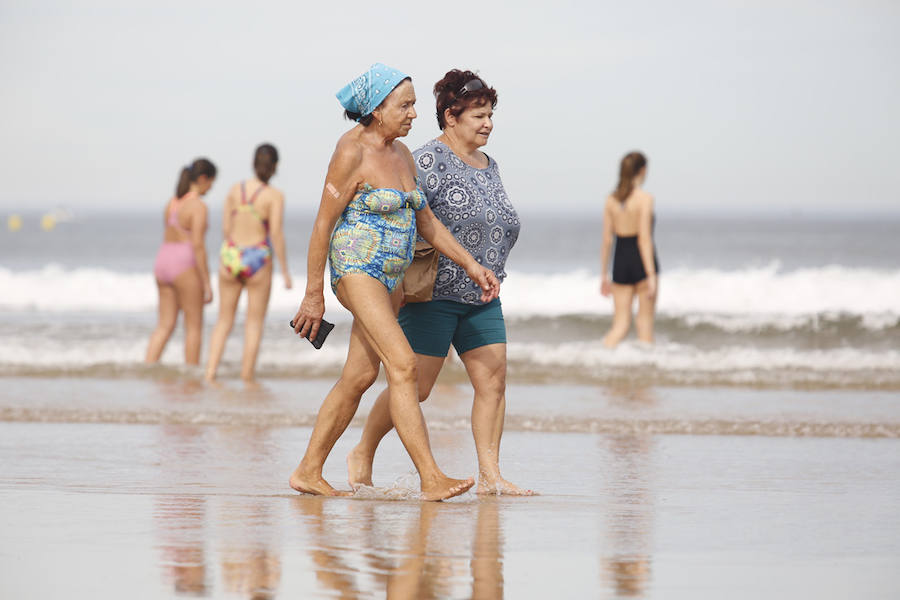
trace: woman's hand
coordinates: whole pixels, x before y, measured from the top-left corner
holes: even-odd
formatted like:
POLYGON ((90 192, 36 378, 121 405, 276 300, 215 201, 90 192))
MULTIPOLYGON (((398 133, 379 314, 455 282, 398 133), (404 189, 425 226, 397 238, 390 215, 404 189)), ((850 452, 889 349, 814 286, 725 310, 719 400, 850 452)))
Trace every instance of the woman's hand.
POLYGON ((311 293, 307 292, 293 319, 294 331, 302 337, 311 339, 315 339, 319 329, 324 313, 325 307, 323 294, 319 293, 311 293))
POLYGON ((292 280, 290 274, 286 270, 283 274, 283 277, 285 289, 289 290, 292 289, 292 280))
POLYGON ((657 295, 658 287, 657 276, 654 274, 647 276, 647 282, 648 296, 651 300, 655 300, 657 295))
POLYGON ((203 299, 205 304, 211 303, 213 299, 213 294, 211 286, 209 282, 205 282, 203 288, 203 299))
POLYGON ((611 281, 608 276, 606 276, 601 278, 600 289, 601 296, 608 297, 611 295, 612 289, 611 285, 611 281))
POLYGON ((500 284, 493 271, 473 261, 469 268, 466 269, 467 275, 481 288, 482 292, 481 299, 483 303, 488 303, 499 296, 500 284))

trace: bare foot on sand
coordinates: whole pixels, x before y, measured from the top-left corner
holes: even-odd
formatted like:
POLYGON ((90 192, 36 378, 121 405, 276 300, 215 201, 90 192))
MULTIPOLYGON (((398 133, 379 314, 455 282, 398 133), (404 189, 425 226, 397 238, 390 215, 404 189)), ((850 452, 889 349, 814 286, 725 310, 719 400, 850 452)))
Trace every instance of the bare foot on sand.
POLYGON ((290 486, 295 490, 302 493, 327 496, 350 496, 353 492, 336 490, 321 477, 321 475, 313 476, 305 473, 298 467, 292 474, 289 480, 290 486))
POLYGON ((348 477, 348 481, 351 487, 355 490, 361 486, 373 486, 372 477, 372 460, 355 447, 347 456, 348 477))
POLYGON ((501 477, 489 478, 483 475, 479 479, 478 487, 476 493, 480 495, 500 495, 523 496, 531 496, 538 495, 533 490, 521 488, 507 481, 501 477))
POLYGON ((474 484, 474 480, 470 478, 462 480, 443 477, 426 485, 423 481, 421 488, 422 494, 422 499, 426 501, 440 501, 454 497, 464 493, 470 489, 474 484))

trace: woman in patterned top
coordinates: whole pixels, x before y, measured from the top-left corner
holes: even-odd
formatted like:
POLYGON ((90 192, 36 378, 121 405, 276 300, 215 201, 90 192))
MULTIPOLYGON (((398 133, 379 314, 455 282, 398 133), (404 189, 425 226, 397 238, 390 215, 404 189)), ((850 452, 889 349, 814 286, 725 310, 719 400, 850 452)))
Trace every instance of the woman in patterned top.
MULTIPOLYGON (((478 149, 485 145, 493 128, 492 118, 497 99, 496 91, 473 72, 453 69, 434 85, 438 124, 443 133, 413 153, 417 170, 431 209, 462 245, 482 265, 491 269, 500 282, 506 277, 505 262, 520 230, 519 219, 505 192, 496 161, 478 149)), ((475 284, 460 267, 441 255, 431 301, 404 305, 400 310, 399 322, 417 358, 420 402, 426 400, 447 357, 451 342, 464 364, 474 389, 471 423, 479 462, 478 494, 532 495, 533 491, 523 489, 505 480, 499 472, 499 449, 505 413, 506 331, 499 297, 485 303, 475 284)), ((372 464, 378 444, 393 426, 389 404, 389 393, 386 389, 379 397, 368 417, 361 440, 347 458, 351 486, 372 485, 372 464)))
POLYGON ((438 468, 430 449, 427 431, 418 401, 416 358, 395 318, 402 297, 399 282, 412 257, 416 232, 463 267, 468 276, 479 284, 483 301, 496 299, 500 286, 492 272, 479 264, 456 240, 430 211, 417 184, 414 158, 398 138, 407 135, 416 116, 414 87, 409 76, 378 63, 337 93, 346 115, 360 123, 341 137, 330 162, 318 212, 309 243, 306 292, 293 321, 297 334, 315 340, 324 313, 323 278, 327 255, 331 266, 331 286, 339 301, 353 314, 348 353, 343 372, 321 407, 303 459, 288 481, 299 492, 334 496, 350 494, 337 491, 322 478, 322 467, 334 444, 352 420, 364 392, 374 383, 383 362, 390 390, 389 409, 401 439, 419 473, 423 500, 440 500, 462 494, 474 485, 473 479, 450 479, 438 468))

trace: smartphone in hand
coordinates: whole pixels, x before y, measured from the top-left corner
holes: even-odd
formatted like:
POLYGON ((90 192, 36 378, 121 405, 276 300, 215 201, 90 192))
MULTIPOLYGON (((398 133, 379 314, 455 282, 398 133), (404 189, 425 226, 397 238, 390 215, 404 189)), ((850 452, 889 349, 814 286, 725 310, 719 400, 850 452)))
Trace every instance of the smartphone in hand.
MULTIPOLYGON (((316 349, 320 349, 331 331, 335 325, 323 319, 322 318, 317 335, 315 339, 310 339, 308 333, 306 337, 316 349)), ((295 326, 293 320, 290 320, 290 328, 293 330, 295 326)))

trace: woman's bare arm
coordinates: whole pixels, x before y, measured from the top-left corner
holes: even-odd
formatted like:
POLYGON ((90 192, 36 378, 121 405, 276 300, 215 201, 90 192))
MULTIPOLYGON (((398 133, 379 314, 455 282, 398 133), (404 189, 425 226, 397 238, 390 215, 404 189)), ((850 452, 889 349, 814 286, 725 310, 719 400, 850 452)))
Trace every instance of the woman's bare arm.
POLYGON ((212 301, 212 292, 205 245, 205 237, 208 225, 208 212, 206 204, 201 200, 197 199, 196 205, 191 212, 190 239, 193 249, 195 257, 196 267, 198 270, 204 290, 204 302, 208 303, 212 301))
POLYGON ((653 247, 652 228, 652 221, 654 206, 654 199, 650 195, 642 205, 639 218, 638 247, 644 269, 651 287, 651 296, 655 296, 656 282, 656 274, 653 247))
POLYGON ((283 229, 284 203, 284 196, 279 190, 274 190, 275 196, 271 205, 269 219, 271 240, 276 257, 281 269, 286 289, 291 289, 292 283, 286 257, 286 247, 283 229))
POLYGON ((608 197, 604 207, 602 223, 602 240, 600 262, 601 260, 601 292, 605 297, 611 293, 609 271, 610 257, 614 234, 613 213, 613 207, 612 202, 616 201, 613 197, 608 197))
POLYGON ((315 338, 324 313, 324 274, 331 234, 337 221, 344 209, 356 193, 358 186, 357 173, 362 161, 362 151, 356 143, 343 141, 338 145, 329 165, 318 211, 310 238, 307 263, 307 279, 305 295, 294 318, 294 331, 304 337, 315 338))
POLYGON ((480 266, 471 255, 456 239, 437 218, 428 205, 416 213, 417 233, 439 251, 451 260, 464 268, 467 272, 471 269, 480 266))

